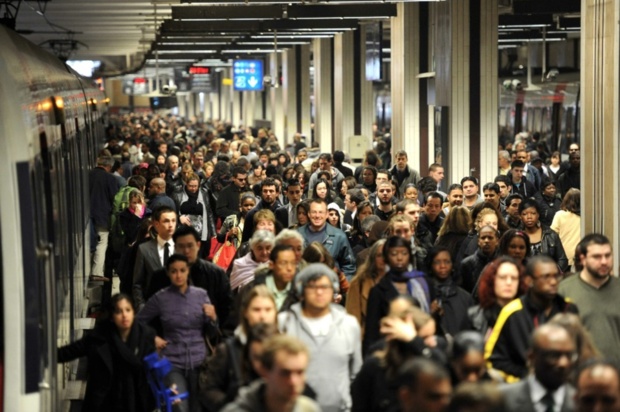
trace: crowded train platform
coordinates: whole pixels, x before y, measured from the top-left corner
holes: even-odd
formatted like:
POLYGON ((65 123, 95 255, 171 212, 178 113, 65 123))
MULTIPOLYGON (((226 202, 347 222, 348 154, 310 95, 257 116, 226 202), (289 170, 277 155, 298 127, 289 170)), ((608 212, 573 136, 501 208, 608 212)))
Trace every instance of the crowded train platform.
POLYGON ((546 142, 537 134, 522 133, 501 143, 497 175, 491 182, 464 175, 457 181, 446 181, 441 163, 419 171, 409 165, 407 151, 391 151, 390 134, 376 129, 373 145, 358 165, 343 151, 326 152, 299 133, 283 148, 270 129, 237 127, 223 122, 196 122, 166 114, 128 114, 110 117, 105 144, 90 175, 92 234, 90 280, 101 282, 103 291, 95 329, 78 341, 57 350, 60 363, 87 356, 88 380, 82 410, 150 411, 157 406, 143 358, 152 352, 170 364, 168 372, 158 378, 173 411, 620 411, 620 375, 616 363, 620 358, 620 309, 616 301, 620 287, 614 271, 611 242, 601 233, 580 234, 580 147, 573 142, 565 162, 559 153, 546 151, 546 142))

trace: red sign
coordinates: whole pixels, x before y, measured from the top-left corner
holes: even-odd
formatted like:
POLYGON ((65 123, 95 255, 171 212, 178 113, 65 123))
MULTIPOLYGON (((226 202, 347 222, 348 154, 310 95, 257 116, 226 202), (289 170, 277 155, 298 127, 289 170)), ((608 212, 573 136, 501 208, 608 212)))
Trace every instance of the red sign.
POLYGON ((147 80, 144 78, 134 78, 133 81, 135 83, 147 83, 147 80))
POLYGON ((201 75, 210 74, 210 69, 209 67, 195 66, 190 66, 188 72, 192 75, 201 75))

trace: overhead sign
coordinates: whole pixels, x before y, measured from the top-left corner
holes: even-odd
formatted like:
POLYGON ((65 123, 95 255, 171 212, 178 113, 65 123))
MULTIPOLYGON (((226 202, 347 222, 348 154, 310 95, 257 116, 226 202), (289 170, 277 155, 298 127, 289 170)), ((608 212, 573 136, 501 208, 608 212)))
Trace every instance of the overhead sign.
POLYGON ((191 77, 191 92, 199 92, 212 93, 217 91, 213 88, 212 74, 212 68, 203 66, 191 66, 188 68, 188 72, 191 77))
POLYGON ((264 75, 263 62, 262 60, 235 60, 233 63, 233 78, 234 90, 241 91, 263 91, 263 79, 264 75))

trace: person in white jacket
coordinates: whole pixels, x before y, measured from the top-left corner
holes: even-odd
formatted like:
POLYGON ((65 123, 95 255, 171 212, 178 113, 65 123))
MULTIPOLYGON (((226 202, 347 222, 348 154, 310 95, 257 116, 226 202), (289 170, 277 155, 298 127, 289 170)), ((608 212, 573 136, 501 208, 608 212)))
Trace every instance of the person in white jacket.
POLYGON ((362 366, 361 347, 361 331, 357 320, 346 312, 343 307, 332 303, 334 295, 339 292, 339 280, 333 270, 321 263, 309 264, 294 279, 294 288, 301 300, 286 311, 279 314, 278 323, 282 332, 298 338, 308 346, 310 353, 310 362, 307 372, 307 383, 317 392, 317 401, 324 412, 336 412, 349 411, 351 407, 350 385, 362 366))

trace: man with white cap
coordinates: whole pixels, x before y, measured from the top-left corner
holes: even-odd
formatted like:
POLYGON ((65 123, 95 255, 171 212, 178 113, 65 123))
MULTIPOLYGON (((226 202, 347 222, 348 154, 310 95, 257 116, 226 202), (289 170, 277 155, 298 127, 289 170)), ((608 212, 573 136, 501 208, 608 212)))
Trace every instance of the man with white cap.
POLYGON ((317 392, 317 400, 324 412, 350 411, 352 404, 349 387, 362 365, 361 348, 361 334, 359 324, 353 316, 347 314, 343 307, 332 303, 334 295, 339 292, 339 279, 334 271, 322 263, 315 263, 309 265, 298 274, 294 281, 294 288, 301 301, 295 304, 287 311, 280 313, 278 321, 282 332, 298 338, 308 346, 311 360, 307 372, 307 383, 317 392))

